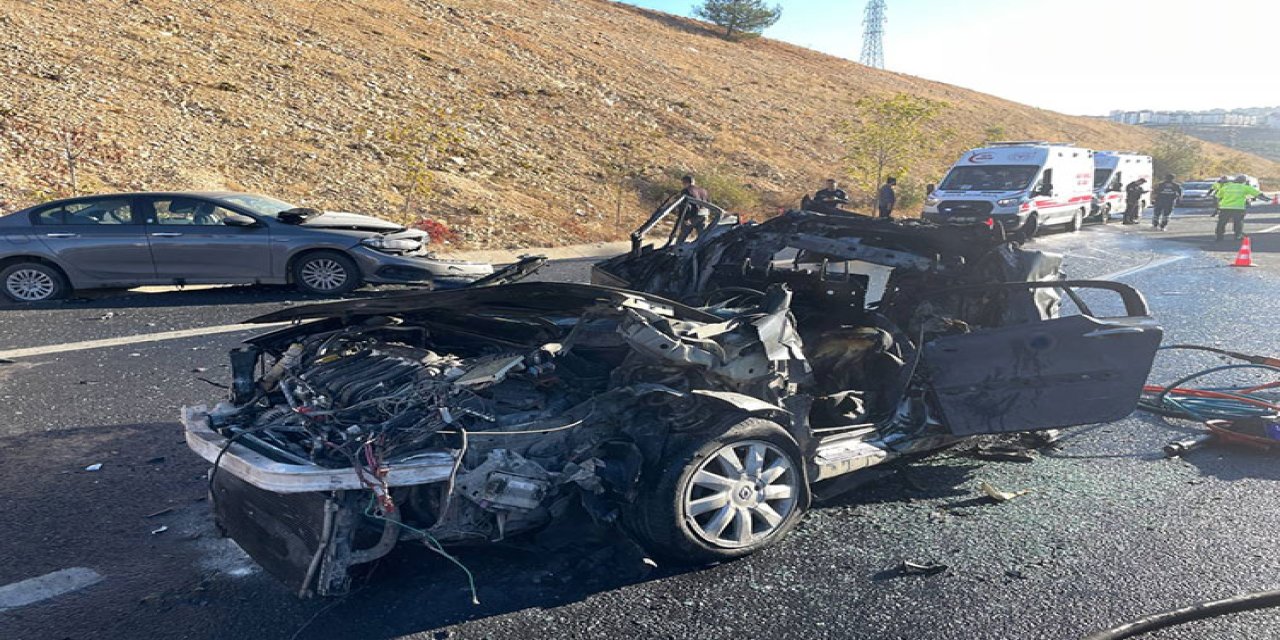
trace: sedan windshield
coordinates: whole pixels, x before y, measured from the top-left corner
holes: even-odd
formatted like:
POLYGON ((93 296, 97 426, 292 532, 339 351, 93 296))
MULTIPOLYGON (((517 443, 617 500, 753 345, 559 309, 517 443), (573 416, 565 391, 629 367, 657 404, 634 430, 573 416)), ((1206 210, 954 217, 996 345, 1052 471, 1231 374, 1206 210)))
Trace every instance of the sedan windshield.
POLYGON ((1212 183, 1206 182, 1190 182, 1182 184, 1182 189, 1197 190, 1207 190, 1211 187, 1212 183))
POLYGON ((231 194, 217 197, 218 200, 248 209, 254 213, 262 216, 274 218, 280 212, 296 208, 296 205, 263 195, 255 194, 231 194))
POLYGON ((938 188, 942 190, 981 191, 1016 191, 1026 189, 1039 170, 1037 165, 994 165, 992 166, 967 166, 955 167, 951 170, 938 188))

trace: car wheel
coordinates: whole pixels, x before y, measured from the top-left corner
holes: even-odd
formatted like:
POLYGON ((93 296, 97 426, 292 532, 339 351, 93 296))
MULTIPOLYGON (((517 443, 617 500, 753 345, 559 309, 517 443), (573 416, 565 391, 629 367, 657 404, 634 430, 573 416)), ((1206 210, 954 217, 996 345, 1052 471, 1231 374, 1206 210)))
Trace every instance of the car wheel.
POLYGON ((748 417, 715 438, 692 441, 677 447, 677 453, 661 463, 656 478, 649 482, 622 521, 651 553, 679 563, 703 564, 745 556, 778 542, 796 525, 810 500, 799 446, 779 424, 748 417))
POLYGON ((1035 238, 1039 232, 1038 214, 1032 214, 1023 225, 1023 235, 1029 240, 1035 238))
POLYGON ((347 293, 357 288, 361 283, 360 272, 352 259, 340 253, 325 251, 308 254, 297 260, 293 267, 293 278, 296 285, 302 292, 331 295, 347 293))
POLYGON ((3 292, 9 299, 20 302, 34 302, 59 299, 67 295, 70 288, 64 276, 55 268, 39 263, 28 262, 11 265, 0 272, 0 283, 3 283, 3 292))
POLYGON ((1081 230, 1083 226, 1084 213, 1084 209, 1080 209, 1074 214, 1068 226, 1068 230, 1072 232, 1077 232, 1081 230))

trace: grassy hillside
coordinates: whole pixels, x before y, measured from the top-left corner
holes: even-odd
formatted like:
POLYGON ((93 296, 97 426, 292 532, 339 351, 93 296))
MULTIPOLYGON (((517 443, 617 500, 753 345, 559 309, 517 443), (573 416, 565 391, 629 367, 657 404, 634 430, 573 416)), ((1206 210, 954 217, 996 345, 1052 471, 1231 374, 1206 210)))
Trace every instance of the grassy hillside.
MULTIPOLYGON (((908 91, 952 104, 939 125, 956 131, 953 147, 976 145, 993 126, 1008 138, 1064 140, 1095 148, 1144 149, 1152 139, 1147 130, 1040 110, 952 86, 879 70, 767 39, 731 44, 693 21, 600 0, 363 0, 359 3, 318 0, 98 0, 94 2, 1 0, 0 29, 22 35, 0 44, 0 193, 8 209, 67 190, 59 158, 72 131, 82 190, 224 188, 261 191, 315 206, 401 216, 410 183, 433 185, 433 197, 407 213, 434 216, 458 231, 458 244, 488 247, 558 244, 618 237, 646 212, 646 198, 675 171, 711 172, 742 189, 758 214, 793 203, 822 178, 840 172, 842 151, 833 129, 861 95, 908 91)), ((1256 175, 1280 177, 1280 165, 1251 159, 1256 175)), ((922 181, 937 177, 945 159, 916 176, 922 181)))
POLYGON ((1202 140, 1229 147, 1244 153, 1258 156, 1280 163, 1280 129, 1264 127, 1183 126, 1178 127, 1151 127, 1158 130, 1170 129, 1202 140))

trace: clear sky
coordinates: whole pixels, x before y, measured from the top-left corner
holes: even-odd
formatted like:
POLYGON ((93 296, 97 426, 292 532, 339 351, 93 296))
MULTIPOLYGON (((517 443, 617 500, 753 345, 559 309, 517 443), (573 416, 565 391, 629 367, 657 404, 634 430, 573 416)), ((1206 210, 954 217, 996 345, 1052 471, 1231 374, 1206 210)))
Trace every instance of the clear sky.
MULTIPOLYGON (((1075 115, 1103 115, 1114 109, 1200 109, 1280 106, 1280 0, 1006 0, 889 0, 884 39, 886 69, 958 85, 1031 105, 1075 115)), ((864 0, 780 0, 784 16, 764 35, 853 60, 860 56, 864 0)), ((687 16, 697 0, 624 0, 628 3, 687 16)))

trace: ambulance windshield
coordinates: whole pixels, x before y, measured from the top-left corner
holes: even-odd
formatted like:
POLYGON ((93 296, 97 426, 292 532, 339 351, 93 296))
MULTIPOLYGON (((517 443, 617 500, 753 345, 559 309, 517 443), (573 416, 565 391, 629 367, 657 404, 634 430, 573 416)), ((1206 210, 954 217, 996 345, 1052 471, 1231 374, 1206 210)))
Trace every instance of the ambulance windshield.
POLYGON ((1034 165, 992 165, 990 166, 963 166, 953 167, 938 188, 942 190, 967 191, 1017 191, 1027 189, 1041 167, 1034 165))

